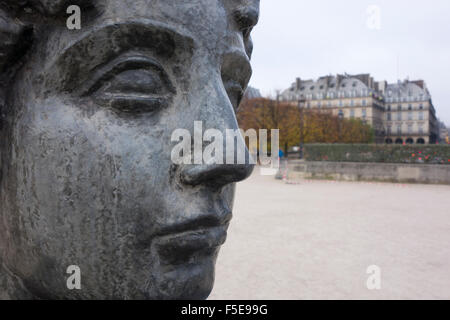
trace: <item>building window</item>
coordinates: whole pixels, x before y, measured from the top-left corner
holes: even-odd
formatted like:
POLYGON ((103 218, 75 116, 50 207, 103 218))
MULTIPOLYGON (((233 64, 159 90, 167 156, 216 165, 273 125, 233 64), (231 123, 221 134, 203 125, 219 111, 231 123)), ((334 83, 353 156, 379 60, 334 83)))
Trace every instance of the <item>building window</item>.
POLYGON ((350 117, 353 118, 355 117, 355 111, 356 110, 352 109, 350 111, 350 117))
POLYGON ((392 129, 391 125, 390 127, 389 125, 387 128, 387 135, 391 135, 392 129))
POLYGON ((422 135, 424 131, 423 129, 423 125, 421 123, 419 126, 418 132, 419 130, 419 134, 421 134, 422 135))
POLYGON ((366 109, 363 109, 362 112, 362 117, 365 118, 367 117, 367 113, 366 109))
POLYGON ((401 125, 398 125, 397 128, 397 134, 400 135, 402 134, 402 130, 401 125))
POLYGON ((408 110, 412 110, 412 105, 410 103, 408 106, 408 110))
POLYGON ((402 114, 403 113, 399 112, 397 114, 397 120, 402 120, 402 114))
POLYGON ((339 102, 339 106, 342 107, 343 106, 343 102, 341 99, 339 102))
POLYGON ((365 100, 363 100, 362 103, 363 106, 366 106, 367 105, 367 101, 365 100))
POLYGON ((397 110, 400 111, 402 110, 402 106, 400 105, 398 105, 397 110))
POLYGON ((410 124, 408 126, 408 134, 412 134, 412 130, 413 126, 410 124))
POLYGON ((413 113, 412 112, 408 112, 408 120, 413 120, 413 113))
POLYGON ((387 116, 387 120, 390 121, 392 120, 392 116, 391 113, 388 113, 387 116))
POLYGON ((354 100, 351 100, 350 104, 353 108, 354 104, 354 100))
POLYGON ((391 111, 391 105, 388 105, 388 106, 387 110, 390 111, 391 111))
POLYGON ((420 110, 423 110, 423 104, 420 104, 419 107, 420 110))
POLYGON ((423 112, 419 112, 419 120, 424 120, 424 113, 423 112))

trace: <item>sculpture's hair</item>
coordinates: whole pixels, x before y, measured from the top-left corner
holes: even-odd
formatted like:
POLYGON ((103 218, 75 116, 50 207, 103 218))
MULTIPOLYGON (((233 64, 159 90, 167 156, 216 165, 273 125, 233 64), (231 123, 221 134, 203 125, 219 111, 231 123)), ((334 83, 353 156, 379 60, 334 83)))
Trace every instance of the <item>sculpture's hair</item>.
POLYGON ((11 10, 8 12, 0 7, 0 72, 4 73, 3 72, 5 67, 11 60, 18 47, 20 46, 21 40, 26 28, 25 25, 18 20, 13 18, 11 10))
POLYGON ((98 6, 97 1, 93 0, 0 0, 0 184, 2 181, 3 165, 7 162, 6 158, 11 144, 7 141, 8 137, 7 119, 15 111, 8 105, 9 95, 17 73, 27 60, 27 55, 31 50, 38 29, 44 27, 49 24, 60 24, 65 23, 67 7, 71 5, 78 5, 82 8, 93 8, 98 6))
POLYGON ((14 6, 2 1, 0 8, 0 130, 2 127, 3 119, 6 113, 5 108, 6 92, 7 94, 10 82, 19 66, 19 62, 31 44, 31 34, 32 32, 30 26, 16 18, 16 14, 20 1, 14 2, 14 6))
POLYGON ((76 4, 83 7, 92 6, 92 0, 0 0, 0 72, 3 73, 7 67, 15 67, 13 62, 17 62, 25 51, 31 46, 32 37, 33 21, 45 22, 46 20, 56 16, 61 17, 65 17, 65 10, 69 5, 76 4))
POLYGON ((34 31, 37 24, 53 23, 58 21, 62 21, 66 16, 66 10, 68 6, 75 4, 81 7, 93 7, 94 0, 0 0, 0 130, 1 128, 1 117, 4 110, 5 96, 9 86, 14 76, 25 60, 24 57, 32 46, 34 36, 34 31))

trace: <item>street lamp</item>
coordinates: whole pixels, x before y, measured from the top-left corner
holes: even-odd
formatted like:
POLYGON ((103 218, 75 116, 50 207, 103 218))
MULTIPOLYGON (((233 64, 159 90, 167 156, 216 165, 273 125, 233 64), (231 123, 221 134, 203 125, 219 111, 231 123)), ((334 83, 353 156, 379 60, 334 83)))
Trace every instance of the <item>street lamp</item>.
POLYGON ((342 143, 342 123, 344 116, 343 110, 339 110, 338 117, 339 121, 338 125, 339 135, 339 143, 342 143))
POLYGON ((304 123, 303 114, 303 110, 302 101, 300 97, 298 100, 298 106, 300 114, 300 141, 299 158, 302 159, 303 159, 303 148, 304 140, 303 129, 304 123))

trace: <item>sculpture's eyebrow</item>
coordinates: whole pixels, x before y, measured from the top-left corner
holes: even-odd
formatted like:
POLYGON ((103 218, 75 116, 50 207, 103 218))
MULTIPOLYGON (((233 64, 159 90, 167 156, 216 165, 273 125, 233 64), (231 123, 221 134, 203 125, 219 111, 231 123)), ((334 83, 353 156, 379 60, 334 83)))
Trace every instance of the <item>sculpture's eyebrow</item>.
POLYGON ((57 72, 59 77, 55 77, 63 80, 57 86, 64 90, 70 90, 75 84, 85 80, 89 73, 97 67, 115 58, 121 54, 133 50, 142 50, 149 49, 159 58, 168 60, 177 55, 182 54, 192 54, 195 44, 194 38, 186 32, 162 23, 150 22, 128 22, 121 23, 114 23, 91 29, 68 45, 57 54, 55 60, 49 62, 45 69, 50 73, 57 72))

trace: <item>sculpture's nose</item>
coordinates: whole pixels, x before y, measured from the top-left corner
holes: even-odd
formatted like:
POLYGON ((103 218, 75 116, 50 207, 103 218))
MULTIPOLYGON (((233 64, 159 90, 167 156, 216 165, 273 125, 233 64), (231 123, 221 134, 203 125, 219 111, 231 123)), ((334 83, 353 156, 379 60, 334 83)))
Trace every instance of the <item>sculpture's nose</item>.
POLYGON ((184 168, 181 173, 181 181, 188 185, 193 185, 193 186, 202 184, 220 187, 232 183, 244 180, 250 176, 254 168, 254 164, 241 164, 239 165, 201 165, 184 168))
POLYGON ((255 159, 250 154, 240 130, 236 119, 234 107, 231 103, 229 96, 220 76, 216 76, 210 88, 205 88, 204 92, 210 93, 202 98, 204 102, 199 106, 198 112, 195 116, 196 125, 194 125, 193 143, 192 150, 194 164, 184 164, 180 167, 179 176, 180 180, 183 184, 192 186, 201 185, 212 185, 218 187, 224 186, 231 183, 242 181, 250 176, 254 168, 255 159), (202 141, 198 142, 200 136, 202 141), (198 156, 199 151, 202 153, 198 156), (197 128, 201 125, 201 129, 197 128))
MULTIPOLYGON (((223 128, 224 123, 219 120, 214 123, 221 126, 221 129, 213 129, 217 134, 214 143, 217 147, 219 142, 221 146, 214 150, 214 157, 206 158, 211 155, 211 150, 207 151, 207 143, 202 142, 200 150, 202 151, 201 157, 201 163, 186 165, 182 165, 180 173, 180 180, 183 184, 192 186, 205 185, 216 187, 221 187, 231 183, 242 181, 250 176, 254 168, 254 159, 250 154, 243 138, 237 126, 233 111, 226 112, 222 111, 224 115, 217 114, 215 118, 223 119, 227 117, 226 113, 230 113, 230 122, 224 122, 230 124, 225 128, 223 128), (217 140, 222 138, 222 141, 217 140)), ((196 151, 194 149, 194 159, 199 157, 195 155, 196 151)), ((231 110, 233 108, 227 107, 231 110)))

